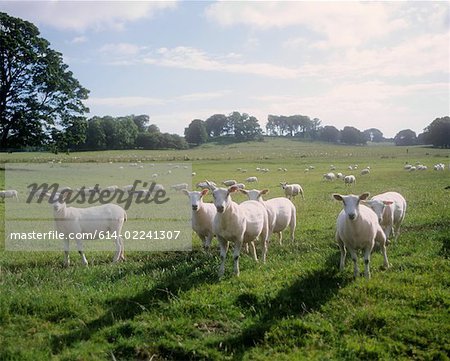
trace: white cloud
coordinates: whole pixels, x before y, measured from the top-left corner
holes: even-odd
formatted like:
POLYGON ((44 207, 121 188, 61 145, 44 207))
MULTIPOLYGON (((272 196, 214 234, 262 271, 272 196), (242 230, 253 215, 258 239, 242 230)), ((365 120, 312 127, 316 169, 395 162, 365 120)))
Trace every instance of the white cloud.
POLYGON ((85 36, 78 36, 74 38, 70 41, 70 43, 75 44, 79 44, 86 43, 88 40, 89 39, 85 36))
POLYGON ((84 31, 88 29, 102 30, 111 29, 121 30, 126 23, 153 16, 159 11, 173 8, 177 5, 175 1, 135 1, 131 2, 127 1, 14 1, 12 2, 2 2, 0 5, 2 10, 13 16, 17 16, 30 21, 37 25, 46 25, 63 30, 67 30, 84 31))
POLYGON ((125 97, 90 97, 86 102, 87 107, 98 106, 107 106, 113 108, 128 108, 144 106, 150 106, 163 105, 166 103, 165 100, 158 98, 133 96, 125 97))
POLYGON ((102 46, 99 50, 102 53, 104 53, 108 55, 108 56, 123 57, 135 56, 139 54, 144 48, 134 44, 126 43, 110 43, 102 46))

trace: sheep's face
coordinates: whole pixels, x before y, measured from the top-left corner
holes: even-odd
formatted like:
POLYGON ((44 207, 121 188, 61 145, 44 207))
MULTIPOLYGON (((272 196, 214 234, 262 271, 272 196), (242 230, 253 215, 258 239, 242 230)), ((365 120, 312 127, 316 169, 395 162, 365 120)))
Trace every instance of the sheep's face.
POLYGON ((344 210, 344 211, 348 218, 352 221, 357 219, 359 214, 359 205, 361 200, 364 200, 368 198, 369 194, 370 193, 363 193, 363 194, 359 196, 353 195, 348 195, 344 196, 337 194, 332 195, 335 199, 343 202, 344 210))
POLYGON ((286 182, 280 182, 280 184, 283 190, 286 188, 287 184, 286 182))
POLYGON ((194 191, 190 192, 186 190, 183 190, 184 193, 189 197, 191 205, 193 211, 197 211, 200 209, 202 201, 202 197, 208 193, 208 191, 209 190, 205 189, 204 190, 200 192, 198 191, 194 191))
POLYGON ((228 208, 232 201, 230 195, 230 194, 239 190, 239 188, 235 186, 231 186, 231 187, 227 189, 223 188, 216 188, 213 192, 213 194, 214 204, 216 208, 218 213, 222 213, 228 208))
POLYGON ((267 188, 261 191, 256 189, 250 190, 242 190, 241 188, 241 192, 247 195, 247 196, 249 200, 262 201, 262 195, 267 194, 268 192, 267 188))

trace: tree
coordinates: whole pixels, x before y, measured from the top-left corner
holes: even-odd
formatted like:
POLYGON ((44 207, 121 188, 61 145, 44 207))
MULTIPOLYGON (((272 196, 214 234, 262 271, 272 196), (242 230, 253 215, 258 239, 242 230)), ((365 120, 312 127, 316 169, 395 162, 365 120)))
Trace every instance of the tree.
POLYGON ((372 128, 365 130, 363 133, 367 141, 376 142, 380 142, 384 141, 383 133, 379 130, 375 128, 372 128))
POLYGON ((341 132, 341 141, 342 143, 355 145, 360 144, 366 144, 366 141, 362 132, 356 128, 349 126, 345 126, 341 132))
POLYGON ((186 142, 190 143, 191 144, 198 145, 202 144, 206 142, 208 138, 208 134, 207 134, 205 122, 199 119, 194 119, 185 130, 184 133, 186 142))
POLYGON ((210 117, 205 121, 206 129, 207 133, 209 137, 218 137, 225 134, 226 132, 226 128, 228 120, 226 116, 223 114, 215 114, 210 117))
POLYGON ((150 119, 148 115, 137 115, 139 116, 132 115, 131 117, 136 126, 137 126, 138 132, 143 132, 147 131, 148 127, 148 122, 149 124, 150 119))
POLYGON ((417 137, 415 132, 410 129, 406 129, 399 132, 398 132, 394 138, 394 142, 396 146, 403 146, 416 145, 417 143, 417 137))
POLYGON ((336 127, 332 126, 324 126, 321 131, 319 137, 319 139, 326 142, 337 143, 340 139, 340 132, 336 127))
POLYGON ((50 48, 48 41, 40 37, 38 28, 29 22, 0 13, 0 148, 6 148, 12 146, 17 147, 42 144, 42 142, 51 140, 51 136, 56 134, 54 129, 60 130, 71 123, 68 119, 82 116, 89 110, 81 103, 88 97, 88 91, 73 76, 67 65, 63 63, 62 54, 50 48))
POLYGON ((425 132, 424 137, 427 143, 430 143, 437 147, 450 148, 450 116, 446 116, 441 118, 436 118, 429 126, 425 128, 425 132))

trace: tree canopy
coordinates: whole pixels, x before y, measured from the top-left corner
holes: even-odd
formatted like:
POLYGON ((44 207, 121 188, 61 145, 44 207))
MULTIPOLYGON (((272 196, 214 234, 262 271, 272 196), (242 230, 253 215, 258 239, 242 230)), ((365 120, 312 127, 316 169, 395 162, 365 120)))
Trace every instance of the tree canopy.
POLYGON ((427 128, 426 126, 424 136, 425 138, 425 142, 432 144, 437 147, 450 148, 450 116, 444 116, 446 117, 436 118, 427 128))
POLYGON ((400 146, 405 146, 416 145, 417 143, 417 137, 415 132, 410 129, 404 129, 397 133, 395 137, 394 136, 394 141, 395 145, 400 146))
POLYGON ((82 101, 87 99, 89 91, 83 87, 68 69, 67 65, 63 63, 62 54, 50 48, 50 43, 41 37, 38 28, 29 22, 0 13, 0 148, 17 148, 25 146, 39 146, 57 141, 66 144, 83 141, 82 137, 76 136, 76 128, 85 127, 83 114, 88 112, 82 101), (70 130, 65 134, 65 130, 70 130))

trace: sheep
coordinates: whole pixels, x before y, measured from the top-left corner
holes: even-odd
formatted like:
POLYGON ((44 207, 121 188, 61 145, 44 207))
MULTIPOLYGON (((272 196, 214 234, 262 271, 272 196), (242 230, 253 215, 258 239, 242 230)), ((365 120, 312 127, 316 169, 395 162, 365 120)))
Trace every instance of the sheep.
POLYGON ((209 250, 211 243, 212 239, 214 236, 213 230, 213 226, 214 218, 217 212, 214 204, 210 203, 203 203, 203 197, 208 193, 209 189, 203 189, 201 192, 197 191, 189 191, 183 188, 182 192, 189 197, 191 203, 192 211, 192 218, 191 220, 192 228, 196 233, 203 243, 203 247, 207 250, 209 250))
POLYGON ((293 198, 293 199, 299 194, 301 194, 303 200, 304 198, 304 192, 302 187, 298 184, 288 184, 285 182, 280 182, 280 184, 285 193, 285 196, 289 199, 293 198))
POLYGON ((250 200, 255 200, 261 202, 266 208, 268 213, 269 231, 268 241, 272 233, 278 233, 279 243, 282 246, 282 231, 289 226, 290 230, 291 241, 293 242, 296 225, 296 208, 292 201, 283 197, 278 197, 264 201, 262 197, 270 191, 266 189, 262 190, 252 189, 254 190, 241 190, 241 192, 247 195, 250 200))
POLYGON ((389 239, 391 232, 396 242, 400 234, 400 228, 406 214, 407 203, 404 197, 400 193, 394 192, 387 192, 372 197, 371 199, 365 202, 377 215, 380 224, 386 236, 387 244, 389 244, 389 239))
POLYGON ((205 182, 200 182, 196 184, 197 189, 198 188, 202 188, 201 189, 207 188, 211 190, 212 190, 210 186, 216 187, 216 183, 215 183, 211 181, 203 181, 205 182))
POLYGON ((179 183, 181 184, 177 184, 171 185, 171 189, 175 190, 176 191, 187 190, 188 188, 188 184, 186 183, 179 183))
POLYGON ((407 164, 403 167, 404 169, 405 170, 410 170, 412 166, 411 164, 407 164))
POLYGON ((336 174, 337 179, 344 179, 345 177, 345 175, 343 173, 339 172, 336 174))
POLYGON ((437 163, 439 164, 436 164, 433 166, 434 170, 439 171, 444 171, 445 169, 445 164, 441 163, 437 163))
POLYGON ((226 180, 221 183, 228 187, 237 184, 237 181, 235 180, 226 180))
POLYGON ((345 176, 343 180, 344 180, 345 185, 355 185, 356 183, 356 177, 353 175, 348 175, 346 176, 345 176))
POLYGON ((326 181, 334 181, 336 178, 335 174, 331 172, 323 174, 323 180, 326 181))
POLYGON ((384 259, 384 267, 389 269, 389 264, 386 252, 386 237, 379 223, 376 214, 370 208, 359 203, 363 200, 366 200, 370 194, 364 193, 359 196, 351 194, 349 195, 332 194, 335 199, 343 202, 344 209, 339 214, 337 218, 335 238, 339 246, 341 255, 340 262, 340 271, 343 271, 345 264, 346 252, 348 248, 354 264, 354 277, 356 278, 359 274, 359 270, 357 262, 357 255, 356 251, 359 249, 364 249, 364 271, 365 277, 370 278, 370 255, 376 242, 380 246, 384 259))
POLYGON ((253 176, 246 178, 246 182, 258 182, 258 178, 256 176, 253 176))
POLYGON ((362 169, 360 173, 361 175, 365 175, 370 174, 370 170, 367 168, 363 168, 365 169, 362 169))
POLYGON ((17 201, 19 201, 18 195, 18 191, 16 190, 3 190, 5 191, 0 191, 0 198, 4 199, 7 198, 12 198, 16 200, 17 201))
POLYGON ((69 192, 64 192, 52 197, 50 193, 46 194, 53 207, 54 218, 57 231, 64 234, 64 264, 66 267, 70 265, 69 250, 69 240, 75 238, 78 250, 81 256, 83 265, 87 266, 88 262, 84 254, 82 241, 83 237, 90 239, 98 238, 102 235, 109 234, 115 237, 116 252, 112 262, 117 262, 125 259, 124 254, 124 246, 122 237, 120 236, 122 227, 127 218, 127 214, 123 208, 115 204, 106 204, 92 207, 82 208, 67 207, 65 201, 69 192))
POLYGON ((234 248, 233 254, 234 260, 234 274, 239 277, 239 260, 241 248, 243 244, 250 243, 252 247, 253 258, 258 261, 254 241, 259 237, 263 244, 262 259, 265 264, 268 244, 268 215, 264 206, 259 202, 249 200, 237 205, 232 199, 230 195, 239 190, 235 185, 228 188, 218 188, 211 185, 213 192, 214 204, 217 211, 213 224, 213 233, 218 237, 220 248, 221 264, 219 270, 219 279, 224 275, 225 265, 225 261, 229 242, 234 242, 234 248))
POLYGON ((234 185, 240 189, 245 189, 246 187, 244 183, 238 183, 234 185))

